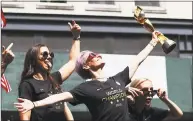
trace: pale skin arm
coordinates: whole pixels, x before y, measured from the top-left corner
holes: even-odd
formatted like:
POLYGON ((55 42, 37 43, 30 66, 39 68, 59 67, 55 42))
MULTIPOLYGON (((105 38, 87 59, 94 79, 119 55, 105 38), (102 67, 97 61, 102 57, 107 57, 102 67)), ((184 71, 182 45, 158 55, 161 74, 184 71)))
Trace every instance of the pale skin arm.
MULTIPOLYGON (((67 105, 66 101, 64 104, 64 116, 65 116, 67 121, 73 121, 74 119, 72 114, 68 106, 67 105)), ((23 121, 30 120, 31 114, 31 110, 28 111, 24 113, 23 114, 20 110, 19 114, 20 120, 23 121)))
POLYGON ((69 61, 63 66, 59 69, 59 71, 62 77, 62 80, 65 81, 73 72, 75 68, 76 60, 77 57, 80 51, 80 41, 73 40, 73 44, 70 52, 69 61))
POLYGON ((20 103, 14 103, 15 107, 18 108, 18 111, 22 111, 20 112, 25 113, 30 110, 34 108, 35 107, 40 107, 48 105, 61 101, 70 102, 68 101, 73 101, 73 97, 71 93, 69 92, 62 92, 64 93, 55 94, 48 97, 42 100, 37 101, 35 102, 31 102, 31 101, 26 99, 18 98, 19 102, 20 103))
POLYGON ((66 101, 64 104, 64 114, 65 116, 67 121, 74 121, 73 115, 72 114, 68 106, 67 105, 66 101))
POLYGON ((183 115, 183 113, 181 109, 172 101, 168 98, 167 99, 163 101, 168 107, 169 108, 169 112, 168 116, 164 119, 163 120, 163 121, 167 121, 174 120, 181 118, 183 115))
POLYGON ((61 101, 65 101, 66 102, 74 100, 73 99, 73 97, 71 93, 67 92, 62 92, 64 93, 56 94, 55 94, 44 99, 39 101, 33 102, 35 107, 39 107, 51 104, 61 101))
MULTIPOLYGON (((69 56, 69 61, 59 69, 59 71, 62 77, 62 80, 65 81, 73 72, 75 68, 76 60, 77 57, 80 52, 80 41, 78 40, 73 40, 72 45, 69 56)), ((68 23, 70 27, 70 29, 72 32, 76 32, 81 30, 80 26, 73 21, 72 25, 69 23, 68 23)))
POLYGON ((167 105, 169 109, 169 113, 167 117, 163 119, 163 121, 167 121, 174 120, 181 118, 183 115, 183 113, 181 109, 172 101, 168 98, 164 90, 162 89, 158 89, 158 93, 157 94, 160 99, 161 100, 167 105))
POLYGON ((19 111, 19 116, 21 121, 27 121, 28 120, 29 121, 31 116, 31 110, 30 110, 25 113, 23 113, 19 111))
POLYGON ((132 81, 132 78, 136 71, 140 65, 148 56, 157 44, 158 42, 157 36, 155 34, 156 32, 158 33, 160 33, 156 31, 155 33, 154 31, 152 34, 153 38, 152 36, 152 39, 144 49, 137 55, 133 61, 134 62, 130 65, 129 66, 130 70, 129 71, 129 77, 132 81))

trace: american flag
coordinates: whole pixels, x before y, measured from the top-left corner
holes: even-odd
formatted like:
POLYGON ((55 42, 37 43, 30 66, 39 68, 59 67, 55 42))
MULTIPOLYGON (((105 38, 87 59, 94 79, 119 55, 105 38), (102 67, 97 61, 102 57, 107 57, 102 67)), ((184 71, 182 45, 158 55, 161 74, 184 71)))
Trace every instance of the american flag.
MULTIPOLYGON (((1 78, 1 86, 7 93, 11 91, 12 90, 8 80, 6 78, 4 74, 3 74, 1 78)), ((6 21, 2 8, 1 10, 1 28, 4 28, 6 25, 6 21)))
POLYGON ((4 74, 3 74, 1 78, 1 86, 7 93, 11 91, 12 90, 8 80, 6 78, 4 74))
POLYGON ((6 21, 2 8, 1 10, 1 28, 4 28, 6 25, 6 21))

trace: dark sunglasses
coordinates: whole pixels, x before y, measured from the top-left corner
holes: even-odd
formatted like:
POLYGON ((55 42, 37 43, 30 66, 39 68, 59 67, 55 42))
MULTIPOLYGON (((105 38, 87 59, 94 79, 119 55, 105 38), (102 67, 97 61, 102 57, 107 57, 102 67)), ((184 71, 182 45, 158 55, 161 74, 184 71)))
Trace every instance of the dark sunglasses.
POLYGON ((143 91, 144 96, 148 96, 148 95, 153 97, 154 96, 156 95, 158 91, 157 90, 153 90, 153 87, 152 89, 151 87, 149 91, 148 88, 145 88, 140 90, 143 91))
POLYGON ((86 61, 87 62, 89 62, 90 61, 98 55, 97 53, 90 53, 86 61))
POLYGON ((51 58, 54 58, 54 53, 52 52, 49 53, 46 51, 42 53, 44 59, 47 59, 48 57, 49 54, 51 58))

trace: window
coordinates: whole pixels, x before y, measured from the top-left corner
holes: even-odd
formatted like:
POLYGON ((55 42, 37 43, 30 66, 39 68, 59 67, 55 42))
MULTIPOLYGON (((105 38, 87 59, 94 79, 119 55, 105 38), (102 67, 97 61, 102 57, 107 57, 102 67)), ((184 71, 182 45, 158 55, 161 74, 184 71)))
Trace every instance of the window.
POLYGON ((189 59, 193 58, 193 44, 192 37, 190 36, 180 36, 179 39, 179 45, 178 43, 179 51, 179 57, 182 58, 191 58, 189 59))
POLYGON ((60 3, 67 3, 67 0, 40 0, 40 2, 47 2, 60 3))
POLYGON ((143 1, 139 0, 135 0, 135 5, 142 6, 149 6, 156 7, 160 7, 160 2, 158 1, 151 0, 143 1))
POLYGON ((20 0, 0 0, 3 2, 18 2, 22 0, 20 0))
POLYGON ((186 48, 188 51, 192 51, 193 50, 192 47, 193 45, 191 41, 187 41, 186 44, 186 48))
POLYGON ((179 56, 180 58, 184 58, 193 59, 193 54, 180 54, 179 56))
POLYGON ((13 0, 7 1, 9 0, 4 0, 0 3, 2 4, 2 8, 6 8, 13 9, 17 8, 18 9, 23 9, 24 7, 24 2, 18 2, 22 0, 13 0))
POLYGON ((66 1, 68 0, 40 0, 40 2, 36 4, 36 9, 47 10, 74 10, 74 6, 72 4, 68 4, 70 3, 66 1))
POLYGON ((142 7, 142 9, 143 9, 145 13, 151 13, 162 14, 162 15, 167 13, 166 8, 163 6, 165 6, 165 2, 161 2, 157 0, 158 1, 153 0, 149 0, 143 1, 139 0, 135 0, 135 5, 138 6, 142 7))
POLYGON ((185 42, 181 41, 179 43, 179 50, 183 51, 184 49, 185 51, 185 42))
POLYGON ((114 5, 115 3, 116 2, 108 0, 104 1, 106 0, 102 1, 90 0, 87 2, 90 4, 101 4, 114 5))
POLYGON ((116 14, 121 12, 121 8, 120 7, 115 1, 116 0, 97 0, 99 1, 95 0, 88 0, 88 5, 85 9, 86 11, 105 12, 114 12, 116 14))
POLYGON ((192 51, 193 53, 193 42, 189 40, 180 40, 179 43, 179 50, 182 51, 192 51))

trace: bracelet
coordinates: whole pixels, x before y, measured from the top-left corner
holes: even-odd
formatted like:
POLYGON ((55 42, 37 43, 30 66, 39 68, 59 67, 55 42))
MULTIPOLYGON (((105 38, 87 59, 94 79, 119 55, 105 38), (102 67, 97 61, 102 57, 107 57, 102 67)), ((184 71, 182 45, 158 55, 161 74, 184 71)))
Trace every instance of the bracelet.
POLYGON ((148 43, 152 46, 155 47, 152 43, 148 43))
POLYGON ((73 40, 80 40, 80 36, 78 37, 74 37, 73 40))
POLYGON ((151 46, 155 47, 157 43, 156 42, 150 41, 149 43, 151 46))
POLYGON ((32 102, 34 106, 35 109, 35 104, 36 103, 32 102))

